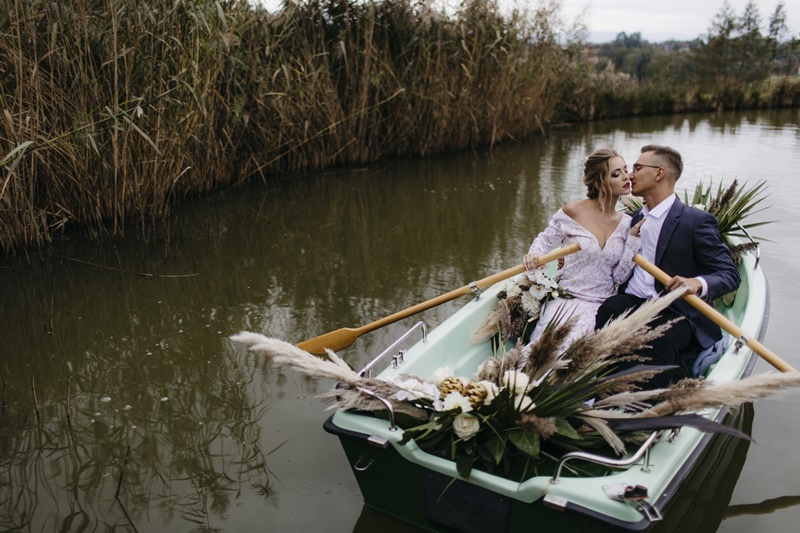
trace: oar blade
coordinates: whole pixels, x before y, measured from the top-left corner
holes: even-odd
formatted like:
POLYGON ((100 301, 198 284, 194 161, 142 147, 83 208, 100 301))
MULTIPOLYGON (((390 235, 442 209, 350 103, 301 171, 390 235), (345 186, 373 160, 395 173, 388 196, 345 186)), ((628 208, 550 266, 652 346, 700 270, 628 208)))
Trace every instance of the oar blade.
POLYGON ((360 334, 358 330, 351 328, 341 328, 341 329, 330 332, 302 342, 296 345, 299 348, 315 355, 325 355, 326 348, 335 351, 350 347, 360 334))

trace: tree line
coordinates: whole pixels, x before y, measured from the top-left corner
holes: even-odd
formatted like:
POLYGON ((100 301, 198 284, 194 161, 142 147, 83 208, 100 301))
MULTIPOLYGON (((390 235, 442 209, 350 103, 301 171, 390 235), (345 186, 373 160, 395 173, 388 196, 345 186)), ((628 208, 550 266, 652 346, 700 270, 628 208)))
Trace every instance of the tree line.
POLYGON ((787 82, 800 74, 800 35, 793 33, 787 25, 787 9, 785 3, 780 0, 765 22, 756 3, 751 0, 738 15, 726 0, 710 22, 707 34, 688 41, 671 41, 652 43, 642 39, 641 32, 619 33, 614 41, 595 46, 597 76, 623 74, 636 81, 642 89, 655 85, 669 87, 674 94, 688 95, 687 105, 691 106, 692 96, 700 110, 704 107, 735 109, 746 107, 797 105, 797 97, 792 90, 795 85, 787 82), (772 92, 764 89, 765 84, 778 84, 772 92), (767 94, 773 97, 765 102, 760 101, 767 94))

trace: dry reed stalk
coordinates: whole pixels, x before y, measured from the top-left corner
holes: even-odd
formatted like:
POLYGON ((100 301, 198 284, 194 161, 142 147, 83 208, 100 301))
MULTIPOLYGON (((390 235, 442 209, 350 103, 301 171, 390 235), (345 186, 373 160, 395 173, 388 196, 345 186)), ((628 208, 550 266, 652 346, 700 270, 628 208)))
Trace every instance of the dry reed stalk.
POLYGON ((328 361, 313 355, 287 342, 255 333, 244 331, 230 337, 232 341, 245 345, 249 350, 261 353, 269 358, 271 362, 281 367, 289 368, 315 378, 324 378, 334 380, 344 385, 319 395, 321 399, 334 402, 336 406, 346 409, 373 411, 381 411, 387 409, 382 402, 374 398, 373 394, 389 400, 396 412, 405 414, 417 419, 423 419, 427 417, 424 411, 405 402, 394 401, 393 396, 403 389, 393 382, 370 378, 364 378, 354 371, 333 351, 327 350, 328 361))
POLYGON ((642 417, 657 416, 669 412, 693 412, 707 408, 734 407, 766 397, 788 388, 800 386, 800 372, 786 372, 778 374, 771 373, 753 376, 738 381, 716 384, 712 382, 690 383, 683 387, 672 387, 661 395, 662 401, 638 416, 642 417))
POLYGON ((501 17, 495 0, 481 0, 460 5, 452 16, 434 15, 409 1, 360 3, 308 0, 274 16, 241 0, 226 2, 89 1, 76 3, 52 2, 32 6, 23 0, 0 0, 0 71, 12 73, 0 81, 0 159, 17 150, 0 168, 0 249, 45 244, 66 227, 80 224, 96 239, 136 229, 146 235, 149 228, 163 220, 178 197, 243 181, 254 174, 265 175, 371 161, 389 155, 427 154, 527 137, 551 120, 558 106, 558 85, 571 54, 558 41, 557 12, 544 10, 501 17))

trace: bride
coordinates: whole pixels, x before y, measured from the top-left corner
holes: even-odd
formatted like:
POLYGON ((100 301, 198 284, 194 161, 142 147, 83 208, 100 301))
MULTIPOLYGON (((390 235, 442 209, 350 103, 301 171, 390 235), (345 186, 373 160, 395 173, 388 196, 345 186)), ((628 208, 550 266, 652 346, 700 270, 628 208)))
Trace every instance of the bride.
POLYGON ((641 222, 631 227, 631 217, 616 210, 617 199, 631 192, 631 182, 624 159, 612 149, 599 149, 588 157, 584 166, 583 182, 587 188, 587 198, 567 203, 555 213, 544 230, 535 238, 523 260, 524 265, 529 271, 541 267, 537 259, 555 247, 578 243, 582 251, 566 257, 557 275, 558 283, 575 297, 568 299, 559 298, 546 303, 530 339, 537 338, 555 317, 576 318, 576 324, 561 344, 563 349, 594 328, 597 309, 609 297, 616 293, 616 285, 624 282, 629 278, 634 266, 633 257, 642 248, 639 233, 641 222))

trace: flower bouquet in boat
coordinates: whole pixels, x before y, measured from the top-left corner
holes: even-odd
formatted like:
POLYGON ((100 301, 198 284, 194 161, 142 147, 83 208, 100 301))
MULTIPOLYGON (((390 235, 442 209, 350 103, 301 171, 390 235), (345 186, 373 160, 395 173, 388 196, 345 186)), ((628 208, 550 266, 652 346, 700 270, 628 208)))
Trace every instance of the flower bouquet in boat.
POLYGON ((560 298, 565 299, 574 298, 569 292, 558 284, 558 273, 551 278, 541 269, 537 269, 519 276, 506 283, 497 296, 499 300, 497 307, 483 322, 471 339, 471 343, 479 343, 495 336, 503 343, 514 341, 527 342, 544 306, 549 302, 560 298))
MULTIPOLYGON (((336 386, 321 396, 339 408, 385 419, 391 414, 403 431, 399 446, 412 442, 426 452, 453 461, 460 476, 468 479, 474 468, 519 482, 540 474, 543 467, 551 474, 555 460, 568 451, 608 448, 623 456, 629 443, 640 444, 653 430, 683 427, 747 436, 695 413, 708 407, 731 407, 760 398, 787 387, 800 385, 800 374, 767 375, 718 384, 702 379, 683 379, 666 389, 642 391, 637 384, 672 368, 641 366, 622 373, 612 372, 616 361, 635 359, 633 353, 664 332, 665 327, 650 328, 649 320, 681 294, 678 290, 579 339, 562 352, 559 348, 560 340, 568 333, 574 322, 567 317, 546 329, 543 335, 529 344, 519 343, 508 350, 501 344, 497 352, 478 365, 471 376, 456 376, 446 367, 439 367, 429 376, 400 373, 393 376, 367 377, 351 369, 340 357, 330 351, 326 360, 310 354, 287 342, 244 331, 231 339, 270 357, 274 363, 309 375, 336 380, 336 386)), ((550 296, 558 291, 550 287, 550 296)))

